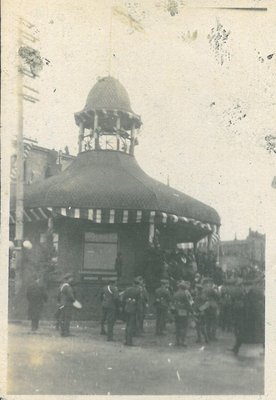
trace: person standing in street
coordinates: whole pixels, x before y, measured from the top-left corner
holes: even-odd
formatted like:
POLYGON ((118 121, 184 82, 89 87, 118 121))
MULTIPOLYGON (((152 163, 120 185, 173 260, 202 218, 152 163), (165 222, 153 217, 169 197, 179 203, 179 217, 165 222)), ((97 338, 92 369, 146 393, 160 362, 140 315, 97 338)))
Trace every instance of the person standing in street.
POLYGON ((206 310, 208 309, 209 305, 209 304, 206 298, 203 294, 202 287, 201 285, 197 285, 195 289, 195 301, 193 307, 196 326, 197 338, 196 342, 198 343, 202 343, 202 336, 204 339, 206 344, 209 342, 207 333, 206 324, 206 310))
POLYGON ((125 338, 125 345, 129 346, 133 346, 133 337, 135 333, 137 313, 137 309, 139 301, 140 301, 141 291, 139 287, 140 283, 139 279, 135 278, 132 286, 128 287, 124 292, 123 297, 123 306, 125 314, 126 321, 125 338))
POLYGON ((143 278, 141 277, 143 276, 140 276, 135 279, 139 280, 140 297, 138 302, 137 309, 137 310, 136 331, 137 332, 135 332, 137 336, 141 336, 144 332, 144 322, 146 311, 146 309, 148 305, 148 295, 143 278))
POLYGON ((204 295, 208 301, 209 306, 208 307, 205 312, 206 318, 206 324, 208 339, 210 341, 216 341, 217 339, 216 335, 217 329, 218 320, 219 312, 219 296, 218 291, 215 286, 213 280, 209 278, 207 278, 203 283, 203 291, 204 295))
POLYGON ((238 353, 242 344, 262 344, 264 348, 265 330, 265 300, 264 291, 254 283, 240 284, 240 290, 234 294, 234 307, 235 329, 235 342, 234 346, 231 350, 236 356, 238 353))
POLYGON ((28 315, 31 322, 31 331, 36 332, 39 327, 39 322, 41 315, 44 303, 48 300, 48 297, 45 288, 41 285, 40 280, 37 276, 34 276, 32 283, 28 286, 27 290, 27 294, 26 294, 28 302, 28 315))
POLYGON ((164 332, 166 328, 166 322, 168 314, 168 310, 170 305, 170 293, 168 287, 168 281, 166 280, 161 280, 161 286, 156 290, 155 295, 155 304, 154 302, 156 309, 156 332, 155 332, 157 336, 160 336, 164 335, 164 332))
POLYGON ((59 317, 60 321, 61 335, 62 337, 66 337, 70 336, 70 324, 72 316, 73 306, 74 301, 75 303, 75 295, 72 286, 74 280, 72 274, 66 274, 62 283, 59 289, 58 302, 60 305, 59 309, 60 311, 59 317))
POLYGON ((119 293, 118 289, 114 280, 109 280, 108 285, 103 288, 102 299, 102 307, 103 313, 101 323, 101 333, 106 334, 104 327, 104 323, 106 318, 107 324, 107 341, 113 341, 113 331, 117 316, 120 301, 119 297, 119 293))
POLYGON ((190 303, 189 298, 187 295, 188 291, 188 286, 185 281, 181 281, 178 285, 178 289, 173 296, 172 303, 172 310, 175 316, 176 337, 176 341, 175 346, 181 346, 185 347, 187 346, 185 342, 188 328, 189 315, 192 311, 192 307, 190 303))

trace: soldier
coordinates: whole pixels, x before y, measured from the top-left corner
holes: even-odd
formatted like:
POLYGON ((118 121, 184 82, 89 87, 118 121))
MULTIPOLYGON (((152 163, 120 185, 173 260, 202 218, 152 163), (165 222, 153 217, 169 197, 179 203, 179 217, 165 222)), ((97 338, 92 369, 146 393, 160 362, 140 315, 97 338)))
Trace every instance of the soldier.
POLYGON ((76 299, 73 291, 72 284, 74 280, 72 274, 66 274, 64 277, 64 281, 60 287, 58 297, 58 301, 60 305, 59 310, 60 308, 60 318, 61 336, 64 337, 70 336, 70 324, 72 316, 73 304, 76 299))
POLYGON ((125 345, 129 346, 133 346, 133 342, 132 340, 135 333, 136 322, 137 314, 137 310, 138 304, 140 300, 141 292, 139 287, 140 283, 139 279, 135 278, 132 286, 128 287, 123 294, 123 306, 125 314, 126 321, 125 340, 125 345))
POLYGON ((104 287, 102 297, 102 304, 103 314, 101 323, 102 329, 101 333, 105 334, 104 326, 105 318, 107 321, 107 341, 113 341, 113 331, 117 316, 118 309, 120 300, 119 299, 119 293, 118 289, 114 280, 110 280, 107 286, 104 287))
POLYGON ((264 292, 255 286, 256 285, 246 287, 244 286, 235 292, 234 297, 233 307, 235 323, 235 335, 236 341, 232 351, 237 355, 242 344, 249 343, 260 343, 264 346, 264 323, 265 307, 264 305, 265 301, 264 292))
POLYGON ((208 301, 209 305, 205 312, 206 317, 207 329, 207 333, 209 341, 213 341, 217 340, 216 336, 217 326, 219 311, 219 295, 217 290, 214 285, 214 283, 212 279, 207 278, 203 283, 204 288, 203 291, 208 301))
POLYGON ((168 287, 168 281, 166 280, 161 280, 161 286, 156 290, 155 295, 155 304, 154 302, 156 309, 156 335, 159 336, 164 335, 164 332, 166 328, 166 323, 168 312, 168 311, 170 304, 170 293, 168 287))
POLYGON ((194 314, 196 325, 197 339, 196 343, 201 343, 202 341, 202 335, 204 339, 206 344, 209 342, 208 339, 207 331, 206 326, 206 310, 209 306, 208 302, 206 298, 203 294, 202 289, 203 289, 201 285, 196 285, 195 294, 195 300, 193 308, 194 310, 194 314))
POLYGON ((38 331, 37 330, 39 326, 39 322, 44 303, 47 301, 48 297, 45 288, 40 284, 40 280, 37 276, 33 276, 33 281, 29 286, 27 290, 28 310, 29 319, 31 320, 31 328, 32 332, 38 331))
POLYGON ((144 326, 143 328, 146 311, 146 309, 148 305, 148 292, 147 292, 143 278, 140 276, 136 278, 140 282, 139 286, 140 292, 140 298, 138 302, 137 309, 136 331, 137 336, 141 336, 144 331, 144 326))
POLYGON ((173 296, 173 301, 172 310, 175 316, 176 337, 176 341, 175 346, 181 346, 185 347, 187 346, 185 342, 187 333, 189 317, 189 313, 193 312, 189 297, 187 294, 188 286, 185 281, 181 281, 178 285, 178 289, 173 296))

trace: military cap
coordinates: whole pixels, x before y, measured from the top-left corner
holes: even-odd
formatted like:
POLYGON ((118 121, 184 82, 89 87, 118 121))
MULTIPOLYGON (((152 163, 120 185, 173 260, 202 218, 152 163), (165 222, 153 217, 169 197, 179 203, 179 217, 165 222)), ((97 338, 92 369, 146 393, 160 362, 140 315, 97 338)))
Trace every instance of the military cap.
POLYGON ((168 284, 169 282, 169 280, 165 279, 161 279, 160 282, 162 284, 168 284))
POLYGON ((67 280, 74 277, 73 276, 71 273, 66 273, 64 276, 64 280, 67 280))
POLYGON ((180 288, 184 288, 187 289, 188 287, 188 286, 187 282, 183 281, 181 281, 178 283, 178 287, 180 288))
POLYGON ((117 282, 117 278, 115 277, 109 277, 108 279, 108 283, 112 284, 113 283, 117 282))

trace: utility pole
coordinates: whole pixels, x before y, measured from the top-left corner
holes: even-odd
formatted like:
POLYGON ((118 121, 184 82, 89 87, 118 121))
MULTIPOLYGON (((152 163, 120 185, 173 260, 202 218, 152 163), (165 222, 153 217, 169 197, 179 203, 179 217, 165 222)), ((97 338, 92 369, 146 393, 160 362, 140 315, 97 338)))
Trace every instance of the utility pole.
MULTIPOLYGON (((38 93, 38 91, 28 86, 24 85, 23 79, 24 79, 23 75, 33 79, 36 77, 35 71, 36 63, 34 56, 36 56, 40 53, 22 42, 24 39, 35 43, 38 39, 24 29, 31 29, 35 26, 21 17, 18 23, 18 52, 19 58, 17 77, 17 91, 18 101, 17 124, 17 134, 16 183, 16 219, 15 230, 16 270, 15 291, 16 295, 20 292, 23 281, 23 251, 24 229, 23 221, 24 215, 24 139, 23 135, 24 123, 24 116, 23 100, 29 101, 35 103, 40 100, 24 92, 24 88, 36 93, 38 93), (23 59, 25 62, 23 65, 23 59)), ((43 69, 40 62, 39 63, 38 69, 43 69)))
MULTIPOLYGON (((16 257, 15 261, 16 269, 15 293, 18 294, 22 284, 22 254, 23 232, 23 213, 24 207, 23 203, 24 191, 24 154, 23 131, 23 99, 22 95, 23 87, 23 78, 22 74, 23 66, 21 57, 19 57, 19 62, 17 76, 17 96, 18 100, 17 123, 17 146, 16 168, 17 166, 16 175, 16 214, 15 237, 15 243, 16 257)), ((22 29, 22 23, 20 18, 18 26, 18 49, 20 49, 22 45, 21 33, 22 29)))

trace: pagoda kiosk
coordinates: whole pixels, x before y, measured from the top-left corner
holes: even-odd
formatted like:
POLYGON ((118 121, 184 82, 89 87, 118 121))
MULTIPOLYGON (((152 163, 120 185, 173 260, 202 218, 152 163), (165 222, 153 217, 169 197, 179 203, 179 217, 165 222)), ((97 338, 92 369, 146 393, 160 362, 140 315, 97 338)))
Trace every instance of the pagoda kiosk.
MULTIPOLYGON (((54 242, 56 266, 49 284, 49 290, 56 293, 61 277, 68 272, 73 273, 79 283, 77 287, 78 297, 83 304, 81 319, 91 318, 93 311, 92 305, 99 304, 99 293, 104 282, 111 276, 116 276, 114 265, 118 252, 122 253, 123 265, 121 284, 126 285, 131 282, 136 273, 136 266, 141 264, 148 244, 153 241, 157 229, 161 248, 174 249, 178 243, 196 243, 205 237, 217 233, 220 225, 220 217, 214 209, 148 176, 139 166, 134 155, 137 139, 142 122, 140 116, 133 112, 127 92, 118 80, 109 76, 98 80, 89 93, 83 110, 75 114, 75 121, 79 129, 78 143, 79 154, 66 170, 57 175, 26 187, 24 202, 24 235, 33 245, 32 251, 33 269, 38 268, 44 243, 50 235, 54 242)), ((52 315, 56 304, 48 304, 48 316, 52 315)), ((11 205, 11 225, 15 220, 14 206, 11 205)))

